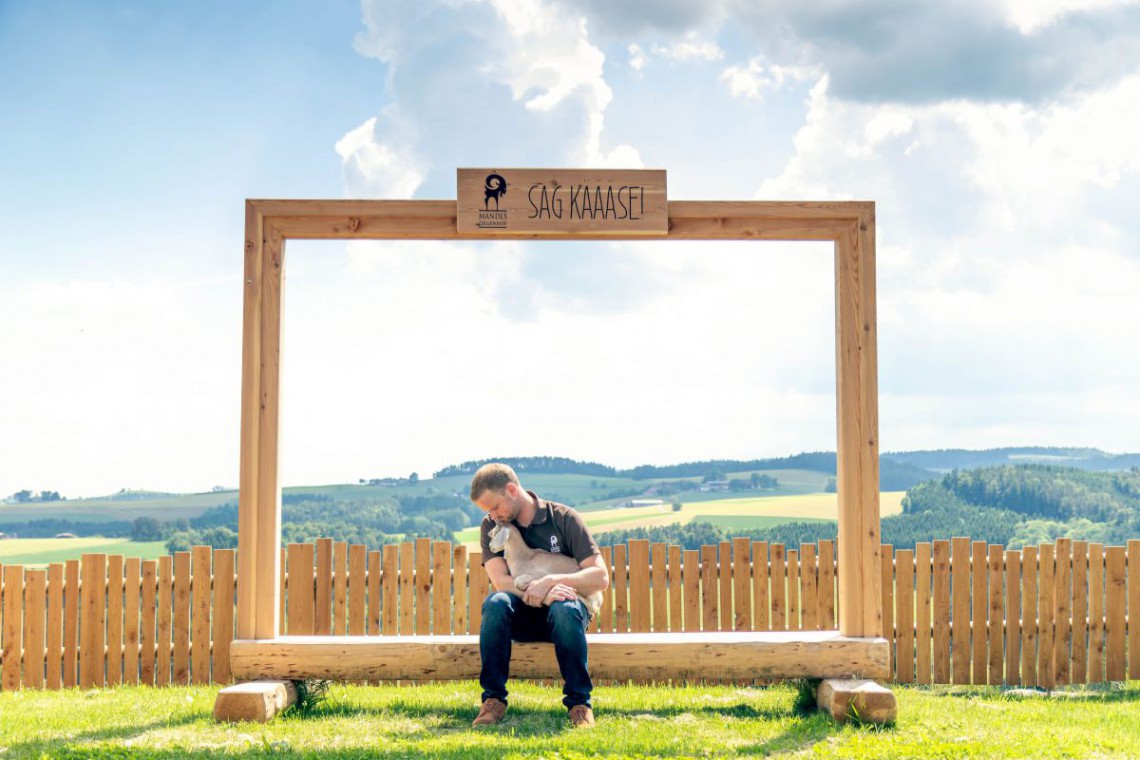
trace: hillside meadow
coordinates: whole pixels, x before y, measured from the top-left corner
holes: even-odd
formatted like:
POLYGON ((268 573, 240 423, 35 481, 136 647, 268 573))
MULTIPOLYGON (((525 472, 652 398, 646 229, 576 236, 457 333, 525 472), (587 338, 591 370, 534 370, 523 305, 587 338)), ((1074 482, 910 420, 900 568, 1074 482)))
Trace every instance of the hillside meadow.
POLYGON ((148 559, 155 559, 168 553, 164 541, 133 542, 125 538, 108 538, 95 536, 79 538, 52 538, 10 539, 0 540, 0 564, 33 567, 80 558, 81 554, 96 553, 148 559))
MULTIPOLYGON (((719 526, 742 530, 767 527, 781 523, 808 520, 836 520, 838 505, 836 493, 810 493, 789 495, 755 496, 744 498, 724 498, 706 501, 683 502, 680 512, 674 511, 669 503, 651 506, 621 507, 584 512, 583 518, 592 531, 599 535, 611 530, 706 521, 719 526)), ((880 499, 881 516, 887 516, 902 513, 901 501, 906 492, 882 492, 880 499)), ((456 533, 456 540, 477 549, 479 533, 477 526, 456 533)))

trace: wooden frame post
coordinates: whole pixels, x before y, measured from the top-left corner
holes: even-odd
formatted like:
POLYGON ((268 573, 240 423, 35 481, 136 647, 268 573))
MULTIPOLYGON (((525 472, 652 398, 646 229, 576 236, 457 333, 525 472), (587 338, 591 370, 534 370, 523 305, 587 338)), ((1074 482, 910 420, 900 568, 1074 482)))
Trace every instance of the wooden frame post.
MULTIPOLYGON (((874 203, 867 202, 753 202, 669 201, 669 230, 666 236, 644 236, 653 240, 830 240, 835 246, 837 417, 837 466, 840 615, 839 633, 845 637, 877 638, 882 636, 882 602, 878 576, 880 563, 874 203)), ((281 508, 278 467, 281 322, 284 254, 287 239, 471 239, 478 236, 458 234, 456 201, 247 201, 245 255, 237 639, 269 642, 279 637, 281 508)), ((501 239, 575 239, 572 233, 496 235, 501 239)))

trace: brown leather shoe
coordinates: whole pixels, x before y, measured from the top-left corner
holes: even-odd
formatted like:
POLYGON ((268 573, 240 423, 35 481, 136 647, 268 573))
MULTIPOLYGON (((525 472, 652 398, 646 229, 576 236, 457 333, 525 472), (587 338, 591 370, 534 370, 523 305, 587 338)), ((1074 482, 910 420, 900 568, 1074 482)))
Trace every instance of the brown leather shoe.
POLYGON ((594 728, 595 722, 591 708, 585 705, 577 705, 569 708, 569 718, 571 725, 575 728, 594 728))
POLYGON ((471 725, 474 727, 493 725, 502 721, 507 709, 507 704, 502 701, 495 698, 489 698, 481 704, 479 712, 471 725))

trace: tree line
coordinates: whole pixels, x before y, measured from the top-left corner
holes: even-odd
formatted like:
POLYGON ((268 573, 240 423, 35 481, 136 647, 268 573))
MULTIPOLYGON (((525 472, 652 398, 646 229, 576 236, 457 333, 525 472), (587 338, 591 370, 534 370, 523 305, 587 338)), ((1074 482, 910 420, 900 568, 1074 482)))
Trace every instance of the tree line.
MULTIPOLYGON (((913 486, 904 497, 902 514, 881 518, 881 540, 897 549, 913 549, 916 543, 962 536, 1015 549, 1044 542, 1049 543, 1060 537, 1119 545, 1140 536, 1140 468, 1121 472, 1096 472, 1046 465, 1008 465, 950 472, 942 478, 913 486)), ((707 523, 663 526, 659 528, 610 531, 599 536, 599 543, 618 544, 636 537, 680 545, 691 549, 741 536, 793 546, 837 538, 835 522, 803 521, 750 530, 724 530, 707 523)))

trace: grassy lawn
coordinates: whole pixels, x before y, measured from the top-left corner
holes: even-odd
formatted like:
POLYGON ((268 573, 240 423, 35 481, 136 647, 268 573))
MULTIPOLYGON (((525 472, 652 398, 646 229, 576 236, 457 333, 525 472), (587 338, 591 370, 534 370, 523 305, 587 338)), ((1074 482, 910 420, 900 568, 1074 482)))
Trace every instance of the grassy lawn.
POLYGON ((133 542, 126 538, 95 537, 61 538, 6 539, 0 542, 0 563, 8 565, 43 565, 79 558, 84 553, 101 553, 154 559, 167 554, 165 542, 133 542))
POLYGON ((559 687, 514 682, 507 720, 497 728, 470 729, 479 690, 473 681, 406 687, 334 686, 326 700, 308 717, 281 717, 268 724, 216 724, 210 716, 217 687, 141 688, 84 691, 0 693, 0 757, 13 758, 280 756, 322 758, 445 758, 724 757, 755 755, 782 758, 1134 758, 1140 743, 1140 683, 1109 691, 1084 691, 1067 698, 1012 697, 994 688, 894 688, 899 704, 899 722, 886 728, 842 726, 819 714, 799 718, 792 713, 792 688, 610 686, 595 689, 596 729, 584 733, 567 728, 559 687))

